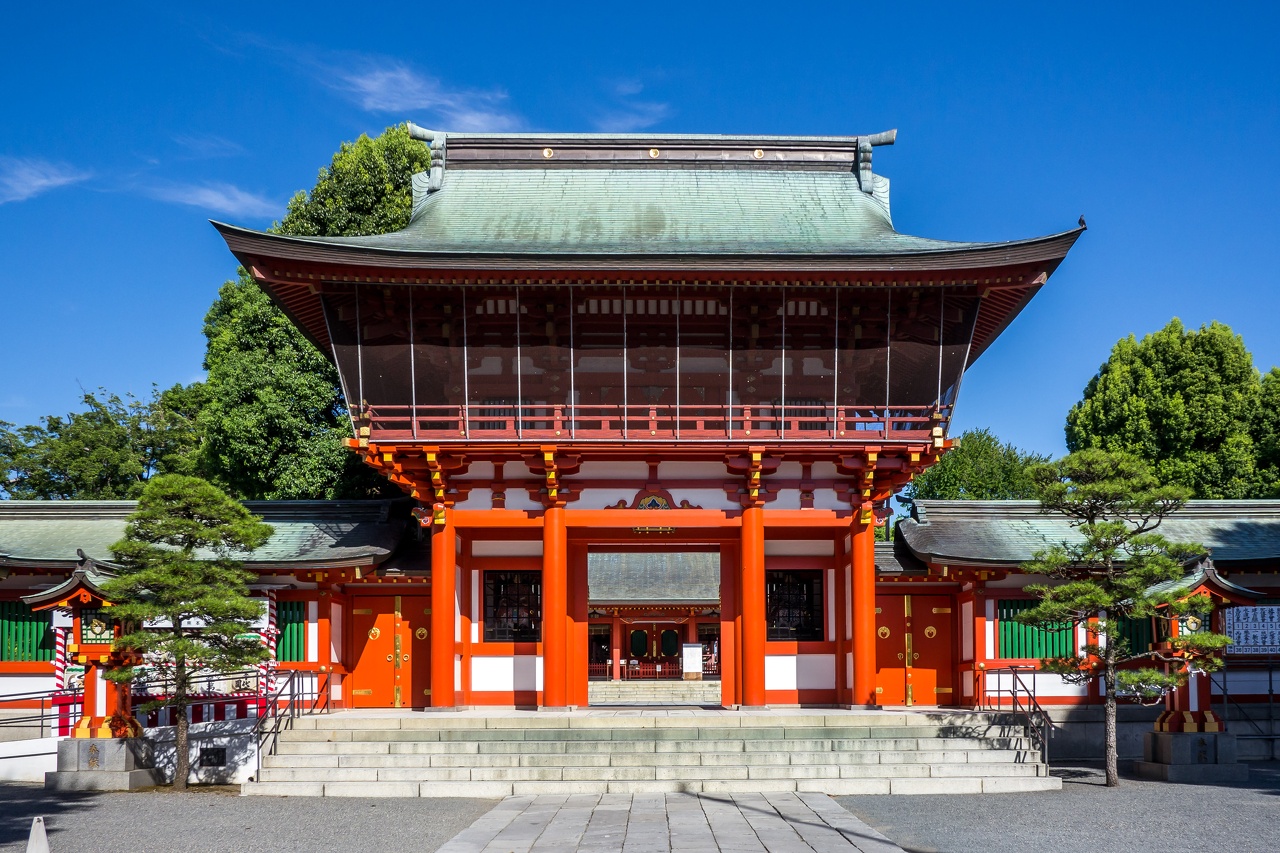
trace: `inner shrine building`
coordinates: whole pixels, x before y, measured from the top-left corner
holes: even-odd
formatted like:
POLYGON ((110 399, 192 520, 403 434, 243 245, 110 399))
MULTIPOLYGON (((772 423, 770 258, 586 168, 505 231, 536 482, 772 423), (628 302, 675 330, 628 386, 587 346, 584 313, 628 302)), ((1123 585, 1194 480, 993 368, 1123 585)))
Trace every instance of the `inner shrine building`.
MULTIPOLYGON (((889 181, 872 170, 873 150, 894 143, 895 132, 846 137, 446 134, 408 126, 431 150, 430 171, 413 176, 412 220, 399 232, 363 237, 294 237, 216 224, 230 249, 288 316, 337 366, 355 428, 350 448, 414 499, 420 539, 374 577, 312 571, 330 620, 341 701, 349 707, 582 706, 592 680, 717 679, 724 706, 779 704, 874 705, 893 669, 905 672, 959 629, 924 627, 911 643, 911 598, 905 598, 905 652, 877 661, 884 602, 877 604, 875 533, 893 495, 949 447, 948 427, 965 372, 1045 283, 1083 230, 1000 243, 949 242, 899 234, 890 219, 889 181)), ((905 695, 914 704, 951 704, 950 687, 921 681, 905 695)))

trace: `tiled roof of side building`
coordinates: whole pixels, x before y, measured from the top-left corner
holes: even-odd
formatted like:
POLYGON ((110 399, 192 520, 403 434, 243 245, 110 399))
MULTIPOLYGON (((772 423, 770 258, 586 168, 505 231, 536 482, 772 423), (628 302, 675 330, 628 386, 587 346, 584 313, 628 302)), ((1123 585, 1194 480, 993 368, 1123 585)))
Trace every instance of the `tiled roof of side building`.
MULTIPOLYGON (((1044 513, 1036 501, 961 501, 917 500, 914 517, 902 520, 898 526, 899 534, 916 557, 931 563, 1014 566, 1030 560, 1036 552, 1064 542, 1079 542, 1080 534, 1063 515, 1044 513)), ((1158 531, 1172 541, 1201 543, 1211 552, 1215 564, 1224 569, 1280 569, 1280 501, 1223 501, 1195 500, 1165 519, 1158 531)))
MULTIPOLYGON (((407 527, 407 501, 245 501, 246 508, 260 516, 275 529, 269 542, 245 557, 245 563, 257 567, 308 565, 321 566, 369 565, 382 562, 396 550, 407 527)), ((128 516, 136 508, 132 501, 0 501, 0 564, 70 568, 79 562, 78 549, 94 560, 111 561, 110 546, 123 537, 128 516)))

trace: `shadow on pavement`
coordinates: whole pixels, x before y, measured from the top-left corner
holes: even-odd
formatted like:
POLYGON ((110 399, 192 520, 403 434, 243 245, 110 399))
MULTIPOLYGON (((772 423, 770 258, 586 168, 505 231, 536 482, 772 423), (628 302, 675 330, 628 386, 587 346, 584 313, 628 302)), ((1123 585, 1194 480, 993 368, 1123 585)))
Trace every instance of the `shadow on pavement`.
POLYGON ((76 814, 93 808, 96 799, 103 795, 95 793, 83 793, 47 792, 40 785, 0 782, 0 842, 0 846, 28 840, 33 817, 40 816, 46 817, 46 828, 52 844, 56 837, 58 818, 65 817, 73 819, 76 814))

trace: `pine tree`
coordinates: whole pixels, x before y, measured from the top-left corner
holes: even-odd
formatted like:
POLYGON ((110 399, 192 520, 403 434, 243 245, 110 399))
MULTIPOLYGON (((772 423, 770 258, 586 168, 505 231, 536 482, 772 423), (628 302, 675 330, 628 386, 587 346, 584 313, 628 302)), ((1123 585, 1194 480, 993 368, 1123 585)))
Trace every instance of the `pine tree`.
POLYGON ((1172 542, 1155 531, 1165 518, 1186 504, 1186 488, 1160 485, 1146 464, 1132 455, 1085 449, 1031 471, 1043 510, 1065 515, 1081 537, 1040 552, 1022 570, 1061 581, 1027 587, 1040 601, 1017 617, 1021 622, 1049 630, 1085 626, 1088 638, 1075 655, 1041 661, 1042 670, 1059 674, 1071 684, 1101 679, 1105 687, 1105 733, 1106 785, 1118 786, 1116 707, 1120 695, 1151 703, 1186 681, 1190 668, 1211 669, 1217 666, 1216 653, 1231 641, 1225 636, 1209 633, 1185 633, 1178 629, 1180 617, 1210 612, 1212 604, 1206 595, 1181 598, 1176 590, 1152 588, 1185 577, 1187 563, 1205 555, 1202 545, 1172 542), (1134 648, 1124 634, 1127 620, 1155 620, 1170 647, 1134 648))
MULTIPOLYGON (((172 708, 176 719, 176 763, 173 786, 185 789, 189 770, 188 706, 192 677, 196 672, 229 672, 255 665, 265 658, 265 649, 253 633, 253 623, 262 613, 262 604, 250 597, 248 584, 252 577, 236 558, 266 543, 273 529, 205 480, 181 475, 162 475, 149 480, 127 524, 125 538, 110 547, 119 566, 117 577, 106 584, 103 592, 114 602, 113 616, 129 627, 115 645, 137 659, 162 661, 171 670, 173 690, 162 703, 172 708)), ((135 675, 133 666, 109 673, 112 680, 127 681, 135 675)))

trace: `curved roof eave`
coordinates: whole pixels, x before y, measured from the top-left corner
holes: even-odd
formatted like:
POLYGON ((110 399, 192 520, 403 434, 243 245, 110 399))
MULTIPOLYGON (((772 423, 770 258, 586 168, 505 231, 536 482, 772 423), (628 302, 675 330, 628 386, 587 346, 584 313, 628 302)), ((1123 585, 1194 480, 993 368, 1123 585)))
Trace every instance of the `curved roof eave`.
POLYGON ((997 243, 954 243, 947 247, 875 252, 746 253, 737 251, 692 253, 599 251, 587 252, 440 252, 348 242, 354 238, 305 237, 267 233, 210 220, 238 258, 264 257, 295 261, 402 269, 538 269, 565 268, 589 270, 656 269, 686 268, 735 270, 788 268, 797 270, 866 271, 906 271, 936 269, 973 269, 1031 263, 1059 263, 1086 228, 1080 227, 1051 235, 997 243))

